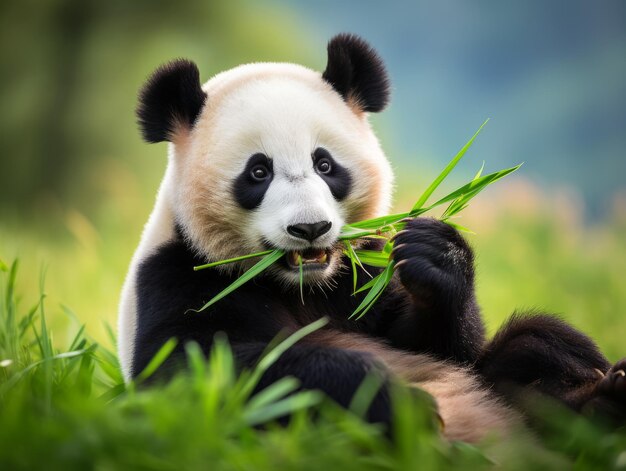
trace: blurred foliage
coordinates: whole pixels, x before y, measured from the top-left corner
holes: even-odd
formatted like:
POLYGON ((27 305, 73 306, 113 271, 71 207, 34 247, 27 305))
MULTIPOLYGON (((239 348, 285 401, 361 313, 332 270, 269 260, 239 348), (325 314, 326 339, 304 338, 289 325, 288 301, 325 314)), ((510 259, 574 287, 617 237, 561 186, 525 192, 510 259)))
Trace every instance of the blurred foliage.
MULTIPOLYGON (((15 265, 0 264, 0 453, 0 465, 3 470, 53 470, 118 469, 151 470, 207 469, 302 470, 492 469, 521 470, 568 469, 624 469, 626 465, 626 432, 611 431, 552 405, 536 403, 538 419, 542 425, 537 440, 520 430, 504 440, 489 437, 477 446, 442 440, 430 399, 424 394, 398 387, 392 390, 395 422, 391 441, 379 426, 364 423, 356 411, 342 410, 316 392, 307 391, 284 397, 298 385, 296 381, 287 377, 250 397, 250 391, 259 377, 253 373, 236 374, 229 346, 223 338, 216 343, 208 361, 194 343, 186 349, 191 365, 188 375, 179 375, 166 385, 147 388, 123 384, 115 354, 91 339, 88 329, 74 325, 68 342, 54 341, 48 322, 46 297, 40 295, 33 306, 18 301, 22 289, 15 265), (276 426, 271 421, 286 411, 294 414, 287 427, 276 426)), ((279 344, 255 369, 269 366, 265 359, 278 357, 279 344)), ((281 342, 293 344, 294 336, 281 342)))
POLYGON ((57 217, 67 206, 90 212, 105 198, 111 186, 123 191, 129 177, 151 184, 162 175, 166 156, 161 146, 149 147, 141 143, 135 122, 136 93, 149 73, 162 63, 176 57, 188 57, 198 63, 203 80, 224 69, 249 61, 296 60, 306 63, 312 57, 288 13, 254 2, 237 0, 228 2, 139 0, 135 1, 60 0, 46 1, 4 1, 0 5, 0 54, 4 66, 0 79, 0 101, 4 105, 0 118, 0 215, 23 216, 26 209, 38 220, 57 217))

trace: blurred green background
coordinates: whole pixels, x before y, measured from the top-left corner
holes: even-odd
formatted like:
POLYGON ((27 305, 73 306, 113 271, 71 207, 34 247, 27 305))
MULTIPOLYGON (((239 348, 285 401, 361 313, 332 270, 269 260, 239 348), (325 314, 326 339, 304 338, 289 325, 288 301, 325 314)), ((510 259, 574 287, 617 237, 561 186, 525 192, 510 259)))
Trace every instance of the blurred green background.
POLYGON ((96 338, 104 340, 103 322, 115 323, 119 290, 165 167, 166 145, 144 145, 136 128, 134 112, 137 91, 154 67, 174 57, 188 57, 199 64, 203 80, 222 70, 250 61, 292 61, 323 71, 326 41, 337 32, 352 31, 368 39, 386 60, 393 80, 393 103, 385 113, 371 118, 398 175, 396 208, 405 209, 487 116, 492 120, 444 190, 472 176, 484 159, 488 171, 525 161, 516 178, 504 180, 472 203, 460 222, 477 233, 469 237, 478 254, 478 290, 491 333, 515 308, 538 308, 556 312, 594 336, 613 360, 626 354, 622 346, 626 325, 626 295, 623 271, 626 264, 626 155, 626 3, 617 0, 593 4, 585 1, 465 2, 458 0, 402 2, 305 2, 271 1, 189 2, 97 0, 25 0, 0 3, 0 101, 4 111, 0 116, 0 259, 21 258, 25 303, 36 300, 39 269, 48 267, 47 286, 55 335, 62 336, 69 323, 58 304, 69 305, 96 338))

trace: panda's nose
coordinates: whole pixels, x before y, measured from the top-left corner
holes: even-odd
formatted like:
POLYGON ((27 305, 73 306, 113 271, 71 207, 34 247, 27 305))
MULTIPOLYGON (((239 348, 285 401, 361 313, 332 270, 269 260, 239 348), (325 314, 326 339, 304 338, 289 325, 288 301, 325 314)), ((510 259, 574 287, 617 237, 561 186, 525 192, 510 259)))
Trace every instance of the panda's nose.
POLYGON ((298 238, 307 240, 311 242, 322 235, 326 233, 330 230, 332 223, 328 221, 322 221, 315 223, 309 224, 307 223, 291 225, 287 227, 287 232, 291 235, 298 238))

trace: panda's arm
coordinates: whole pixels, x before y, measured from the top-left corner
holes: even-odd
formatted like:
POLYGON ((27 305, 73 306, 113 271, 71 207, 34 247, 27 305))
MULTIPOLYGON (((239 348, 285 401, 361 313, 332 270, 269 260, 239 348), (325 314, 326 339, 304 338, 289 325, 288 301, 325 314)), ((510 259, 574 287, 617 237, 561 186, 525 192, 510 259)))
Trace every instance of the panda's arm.
POLYGON ((484 344, 484 328, 475 296, 473 258, 472 251, 460 234, 450 226, 434 219, 426 218, 416 218, 407 223, 405 230, 398 234, 395 239, 394 257, 399 287, 380 301, 379 311, 382 333, 393 346, 413 351, 428 352, 439 358, 452 360, 463 363, 471 363, 476 360, 484 344))
MULTIPOLYGON (((165 342, 174 336, 178 341, 175 349, 149 381, 167 380, 177 372, 185 369, 186 359, 185 345, 192 341, 196 342, 207 356, 211 351, 216 333, 221 332, 226 334, 238 367, 249 369, 254 368, 272 340, 286 327, 288 331, 298 328, 285 323, 286 318, 276 311, 276 306, 270 302, 276 294, 253 283, 240 288, 237 296, 228 297, 219 303, 219 308, 200 312, 184 312, 190 307, 198 307, 232 280, 213 271, 194 273, 190 268, 199 263, 190 258, 189 251, 180 243, 172 243, 162 247, 142 264, 138 272, 137 294, 138 302, 137 328, 131 373, 134 378, 143 370, 165 342)), ((334 347, 323 342, 306 340, 285 351, 264 374, 256 387, 256 393, 284 376, 293 376, 300 382, 300 389, 313 389, 322 391, 343 407, 348 407, 355 393, 367 374, 380 370, 377 363, 369 353, 334 347)), ((368 421, 390 423, 391 411, 387 387, 383 386, 372 402, 367 414, 368 421)))
POLYGON ((193 267, 205 262, 197 258, 185 242, 178 238, 159 247, 142 261, 137 271, 135 283, 136 303, 136 326, 134 338, 131 370, 133 376, 138 374, 169 338, 176 338, 179 344, 173 356, 184 354, 184 344, 189 341, 195 341, 208 349, 216 332, 225 332, 231 340, 239 342, 270 341, 279 333, 282 327, 275 316, 266 315, 271 306, 265 290, 256 288, 253 283, 240 288, 236 296, 229 296, 205 311, 197 312, 200 307, 234 280, 237 275, 228 275, 213 269, 194 272, 193 267))

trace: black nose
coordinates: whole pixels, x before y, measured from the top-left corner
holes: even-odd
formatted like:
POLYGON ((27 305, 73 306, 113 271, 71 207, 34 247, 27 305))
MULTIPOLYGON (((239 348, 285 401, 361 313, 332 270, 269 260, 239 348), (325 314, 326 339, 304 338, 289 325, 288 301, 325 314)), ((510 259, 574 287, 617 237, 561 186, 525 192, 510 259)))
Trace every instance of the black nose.
POLYGON ((287 232, 292 235, 292 236, 310 241, 312 241, 329 231, 332 225, 332 223, 328 221, 322 221, 317 223, 307 224, 299 224, 291 225, 287 227, 287 232))

